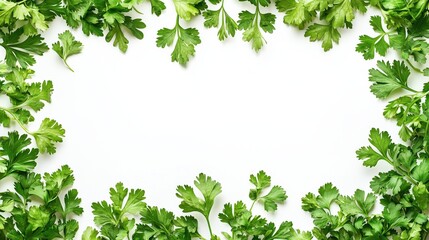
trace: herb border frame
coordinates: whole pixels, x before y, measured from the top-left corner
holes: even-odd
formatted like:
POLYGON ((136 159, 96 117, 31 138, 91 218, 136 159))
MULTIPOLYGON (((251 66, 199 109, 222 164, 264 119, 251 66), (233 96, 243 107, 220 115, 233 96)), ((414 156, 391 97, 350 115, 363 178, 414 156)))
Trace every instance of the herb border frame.
MULTIPOLYGON (((335 43, 339 43, 341 28, 351 28, 356 12, 365 13, 369 6, 378 9, 381 15, 371 17, 370 24, 377 36, 362 35, 356 49, 367 60, 379 55, 383 57, 391 50, 398 52, 401 59, 392 62, 380 60, 375 68, 369 70, 370 90, 379 99, 390 99, 383 113, 386 118, 395 121, 400 128, 399 135, 403 143, 394 143, 387 132, 372 128, 369 137, 370 146, 363 147, 356 152, 365 167, 375 167, 381 160, 391 165, 391 171, 378 173, 370 183, 372 191, 368 194, 358 189, 353 196, 341 196, 338 189, 330 183, 321 186, 317 194, 309 193, 302 198, 302 208, 313 217, 314 228, 310 231, 301 231, 294 228, 292 222, 286 221, 277 226, 251 211, 258 203, 268 212, 275 211, 287 198, 286 191, 279 185, 271 186, 271 177, 262 171, 250 176, 249 207, 242 201, 225 204, 223 210, 218 216, 220 221, 230 226, 230 232, 221 233, 225 239, 281 239, 302 240, 319 239, 427 239, 429 234, 429 98, 429 82, 425 83, 421 90, 409 86, 412 71, 423 78, 429 76, 429 68, 425 68, 429 49, 429 0, 423 0, 274 0, 244 0, 255 7, 254 12, 241 10, 237 21, 228 14, 223 0, 172 0, 177 16, 174 27, 159 29, 156 45, 161 48, 174 46, 171 61, 184 65, 194 56, 196 46, 201 43, 198 29, 183 27, 187 22, 200 15, 204 18, 204 27, 218 29, 218 38, 222 41, 242 30, 242 39, 251 44, 252 49, 259 51, 265 43, 264 34, 273 34, 276 15, 266 10, 274 3, 279 13, 284 13, 283 23, 306 30, 304 35, 312 41, 320 41, 324 50, 328 51, 335 43), (383 208, 381 215, 372 213, 378 197, 383 208), (331 211, 335 204, 341 211, 331 211), (392 99, 394 91, 401 96, 392 99)), ((54 17, 62 17, 71 28, 80 28, 87 35, 102 36, 123 52, 127 51, 129 39, 125 31, 142 40, 145 23, 140 19, 133 19, 129 14, 144 0, 93 0, 89 1, 47 0, 42 1, 30 0, 14 1, 0 0, 0 44, 6 51, 5 61, 0 63, 0 93, 10 99, 10 106, 0 106, 0 127, 7 128, 13 123, 20 127, 22 134, 13 131, 0 138, 0 179, 14 178, 14 188, 0 193, 0 239, 75 239, 80 224, 73 217, 83 213, 77 189, 70 189, 74 181, 73 171, 66 165, 54 172, 41 175, 33 172, 39 153, 55 154, 57 143, 64 141, 65 131, 59 123, 49 118, 44 119, 38 130, 32 131, 26 126, 35 119, 33 115, 51 101, 53 86, 51 81, 27 83, 34 72, 29 68, 36 62, 34 55, 41 55, 49 49, 40 33, 46 30, 54 17), (35 141, 37 148, 31 148, 31 138, 35 141)), ((88 227, 81 236, 82 240, 121 239, 205 239, 198 231, 199 222, 192 215, 176 216, 167 210, 145 204, 144 190, 126 188, 121 182, 109 190, 111 202, 103 201, 92 204, 96 228, 88 227)), ((210 216, 215 199, 222 192, 220 183, 201 173, 194 182, 194 187, 188 185, 178 186, 176 195, 181 201, 180 207, 184 213, 199 213, 205 218, 210 235, 207 239, 215 240, 221 238, 211 229, 210 216)), ((83 46, 67 31, 59 35, 59 40, 53 47, 68 68, 67 57, 79 53, 83 46)), ((166 7, 161 0, 149 0, 152 14, 159 16, 166 7)))

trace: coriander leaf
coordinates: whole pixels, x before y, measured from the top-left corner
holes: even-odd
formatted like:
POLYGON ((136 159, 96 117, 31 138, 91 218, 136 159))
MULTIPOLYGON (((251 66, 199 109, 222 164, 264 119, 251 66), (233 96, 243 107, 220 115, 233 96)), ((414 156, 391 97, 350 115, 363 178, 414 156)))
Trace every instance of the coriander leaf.
POLYGON ((74 219, 66 221, 65 225, 61 226, 62 230, 61 228, 60 231, 64 231, 64 239, 75 239, 76 234, 79 229, 79 223, 74 219))
POLYGON ((179 26, 179 29, 177 35, 177 39, 175 47, 171 55, 172 57, 172 61, 175 61, 180 63, 181 64, 186 64, 189 60, 190 56, 194 56, 195 52, 195 46, 201 43, 198 30, 191 28, 185 29, 179 26))
POLYGON ((416 201, 417 206, 422 210, 424 211, 428 209, 429 205, 429 192, 427 188, 423 183, 419 182, 419 184, 415 186, 414 186, 412 190, 416 201))
POLYGON ((274 25, 276 18, 275 14, 267 13, 263 13, 260 11, 260 7, 266 7, 270 4, 270 0, 249 0, 249 2, 256 6, 254 14, 246 10, 239 13, 238 29, 244 30, 242 39, 247 42, 250 42, 253 50, 257 52, 261 49, 266 42, 262 34, 261 29, 265 32, 272 33, 275 29, 274 25))
POLYGON ((390 35, 389 38, 390 44, 392 48, 399 51, 402 58, 408 61, 412 56, 417 63, 425 64, 427 60, 427 56, 429 53, 429 45, 425 39, 421 39, 410 35, 406 35, 405 30, 404 30, 395 35, 390 35))
MULTIPOLYGON (((61 168, 51 174, 47 173, 44 174, 44 178, 46 183, 46 189, 55 193, 57 193, 74 184, 74 179, 73 172, 68 165, 63 165, 61 168)), ((77 192, 73 193, 73 191, 69 197, 74 197, 74 194, 77 194, 77 192)))
POLYGON ((287 198, 285 190, 279 186, 275 186, 271 189, 269 193, 264 196, 261 196, 263 190, 269 188, 271 184, 271 177, 267 175, 264 171, 261 171, 256 174, 256 176, 252 174, 250 177, 250 182, 256 187, 250 190, 249 194, 249 198, 255 202, 258 201, 263 202, 265 211, 273 211, 277 210, 277 205, 283 203, 287 198))
POLYGON ((177 13, 179 17, 187 21, 189 21, 192 17, 196 15, 201 11, 195 6, 203 0, 173 0, 174 5, 177 13))
POLYGON ((419 94, 414 94, 416 95, 403 96, 389 102, 384 110, 383 115, 388 119, 393 119, 397 121, 397 125, 402 127, 399 133, 399 135, 403 141, 408 141, 415 133, 410 129, 416 126, 418 126, 422 124, 421 120, 426 121, 420 118, 421 111, 420 107, 421 103, 419 94))
POLYGON ((301 232, 300 230, 296 230, 293 234, 293 236, 289 239, 292 240, 309 240, 313 239, 313 237, 311 233, 307 231, 303 231, 301 232))
POLYGON ((213 27, 217 27, 219 26, 219 22, 220 18, 219 18, 221 11, 221 9, 215 11, 211 10, 204 11, 203 14, 202 14, 205 20, 204 22, 204 26, 209 28, 213 27))
POLYGON ((416 180, 423 183, 427 183, 429 180, 429 159, 425 159, 421 161, 420 164, 415 167, 412 171, 412 177, 416 180))
POLYGON ((229 36, 234 37, 238 27, 237 23, 229 16, 224 7, 224 5, 222 5, 219 9, 215 11, 211 10, 206 11, 202 14, 205 20, 204 22, 204 26, 210 28, 215 27, 213 28, 217 28, 220 25, 218 33, 218 37, 220 41, 226 40, 225 39, 229 36))
POLYGON ((14 22, 13 21, 12 15, 13 16, 18 19, 21 18, 24 13, 20 14, 15 14, 14 12, 17 6, 17 4, 13 2, 7 1, 0 1, 0 25, 8 25, 14 22), (18 15, 16 16, 13 15, 18 15))
POLYGON ((165 28, 158 30, 158 37, 156 42, 158 47, 162 47, 163 48, 166 46, 171 46, 174 42, 177 32, 176 28, 171 29, 165 28))
POLYGON ((252 44, 252 49, 253 49, 258 52, 262 47, 264 45, 265 39, 264 39, 257 23, 255 25, 254 20, 257 14, 253 14, 248 11, 244 11, 239 14, 238 27, 241 30, 245 30, 243 33, 243 40, 247 42, 251 42, 252 44))
POLYGON ((44 228, 49 222, 50 217, 48 211, 36 206, 31 206, 33 207, 30 207, 28 215, 28 223, 29 223, 31 227, 31 231, 33 231, 39 228, 44 228))
POLYGON ((119 23, 115 23, 114 25, 109 27, 109 31, 106 36, 105 38, 107 42, 110 42, 114 37, 113 46, 118 46, 119 48, 122 52, 126 52, 128 48, 128 44, 129 42, 127 38, 125 36, 121 28, 119 23))
POLYGON ((390 151, 392 145, 392 141, 389 134, 385 131, 381 132, 377 129, 372 128, 370 132, 369 140, 372 145, 377 149, 375 151, 372 146, 364 147, 360 148, 356 153, 359 160, 364 160, 364 166, 372 167, 376 166, 379 160, 384 160, 389 159, 390 151))
POLYGON ((67 30, 64 32, 59 34, 58 37, 60 41, 56 42, 52 45, 53 50, 60 56, 66 66, 73 72, 73 69, 68 65, 67 61, 68 57, 77 54, 81 52, 83 46, 81 42, 75 40, 75 38, 71 33, 71 32, 67 30))
POLYGON ((333 6, 334 1, 330 0, 313 0, 306 2, 306 4, 305 4, 309 11, 313 12, 314 15, 316 12, 317 11, 323 12, 323 13, 328 10, 329 10, 329 8, 333 6))
POLYGON ((334 217, 329 213, 322 209, 317 209, 311 212, 311 217, 313 218, 313 222, 316 227, 321 228, 325 228, 332 224, 334 217))
POLYGON ((260 21, 259 26, 265 31, 263 32, 273 33, 273 32, 275 29, 274 25, 275 23, 276 17, 274 14, 268 13, 264 13, 266 14, 260 14, 260 21))
MULTIPOLYGON (((6 80, 13 84, 18 89, 14 89, 17 90, 24 91, 28 90, 28 85, 26 82, 27 78, 28 80, 34 72, 33 70, 29 69, 10 68, 10 71, 5 74, 5 80, 6 80)), ((21 97, 15 97, 21 99, 24 97, 19 96, 21 97)), ((15 104, 15 103, 12 99, 12 103, 15 104)), ((18 95, 17 93, 14 97, 18 95)))
POLYGON ((226 11, 224 11, 225 15, 224 21, 218 33, 218 36, 221 41, 225 39, 229 36, 234 37, 237 30, 238 30, 238 26, 235 20, 226 13, 226 11))
MULTIPOLYGON (((82 31, 86 36, 92 35, 99 36, 103 36, 103 23, 99 18, 97 14, 92 11, 88 11, 85 16, 81 19, 82 31)), ((75 20, 71 17, 69 17, 69 21, 72 22, 75 20)), ((72 23, 67 22, 70 26, 72 23)))
POLYGON ((373 38, 366 35, 363 35, 359 37, 360 43, 356 46, 356 51, 362 53, 364 57, 365 60, 373 59, 376 51, 380 56, 385 56, 389 47, 389 44, 385 41, 383 36, 380 35, 380 36, 373 38))
POLYGON ((31 144, 31 140, 29 139, 27 135, 19 135, 17 131, 7 133, 9 137, 4 137, 0 138, 0 162, 3 168, 0 172, 0 179, 12 174, 19 173, 26 173, 32 171, 36 165, 36 161, 38 154, 38 149, 32 149, 26 148, 31 144))
POLYGON ((19 20, 23 20, 30 16, 30 13, 28 8, 23 4, 17 4, 19 5, 15 5, 13 13, 13 17, 19 20))
POLYGON ((170 212, 165 209, 159 209, 156 207, 148 207, 143 210, 141 219, 143 223, 147 225, 147 229, 140 228, 142 235, 147 235, 149 231, 152 238, 166 239, 173 234, 173 230, 174 214, 170 212))
POLYGON ((407 90, 414 91, 408 87, 407 82, 410 75, 410 71, 408 67, 402 62, 395 60, 392 65, 388 62, 380 61, 376 62, 379 69, 370 69, 369 72, 370 73, 369 80, 374 83, 371 86, 371 92, 378 98, 382 99, 387 97, 393 92, 402 88, 407 90))
POLYGON ((41 14, 44 15, 46 21, 51 21, 57 16, 63 16, 65 13, 65 9, 62 3, 62 0, 45 0, 43 1, 38 3, 37 6, 38 9, 41 14))
POLYGON ((25 24, 23 25, 24 33, 28 36, 35 35, 39 31, 43 31, 47 30, 48 26, 45 20, 45 16, 40 12, 39 12, 38 8, 28 6, 22 2, 15 3, 8 1, 0 1, 0 25, 5 26, 9 26, 10 29, 13 29, 17 21, 25 21, 25 24))
POLYGON ((330 183, 328 183, 320 187, 318 191, 320 195, 316 197, 316 200, 318 204, 321 208, 328 209, 329 209, 332 203, 338 198, 339 194, 339 192, 337 188, 330 183))
POLYGON ((264 209, 269 212, 277 210, 277 205, 280 204, 284 203, 284 202, 287 198, 286 192, 285 191, 282 187, 278 186, 274 186, 267 195, 264 196, 259 199, 264 205, 264 209))
MULTIPOLYGON (((122 183, 118 183, 115 187, 110 189, 110 198, 113 202, 110 204, 104 201, 93 203, 92 206, 94 217, 94 221, 96 225, 100 226, 101 230, 100 233, 103 238, 112 239, 130 239, 130 232, 135 230, 136 222, 136 215, 143 212, 147 205, 143 202, 144 198, 144 191, 139 189, 133 189, 129 190, 124 187, 122 183)), ((98 235, 92 230, 87 230, 88 237, 95 237, 98 235)), ((138 228, 135 236, 139 236, 141 229, 138 228)))
POLYGON ((159 30, 157 34, 158 34, 157 40, 156 42, 158 47, 164 48, 166 46, 171 46, 174 42, 177 37, 177 40, 173 51, 171 55, 172 62, 177 62, 180 64, 186 64, 191 56, 194 56, 195 52, 195 46, 201 43, 198 30, 194 28, 188 28, 186 29, 180 26, 178 19, 177 19, 175 27, 172 29, 164 28, 159 30))
POLYGON ((186 185, 177 187, 177 192, 176 196, 182 200, 179 206, 185 213, 194 211, 199 212, 208 218, 212 207, 213 206, 215 197, 221 193, 221 185, 210 177, 205 175, 201 173, 194 182, 195 185, 202 194, 204 199, 201 199, 196 196, 192 187, 186 185))
POLYGON ((382 20, 380 16, 371 16, 370 20, 370 24, 375 32, 383 34, 384 33, 386 33, 384 29, 382 24, 382 20))
POLYGON ((82 240, 100 240, 102 239, 98 237, 98 231, 90 227, 87 227, 83 233, 82 236, 82 240))
POLYGON ((293 232, 292 223, 290 222, 282 222, 278 228, 277 231, 273 232, 273 235, 266 238, 266 239, 270 240, 273 239, 290 239, 292 236, 293 232))
POLYGON ((45 31, 49 28, 45 20, 45 16, 41 13, 39 11, 37 8, 28 8, 28 12, 30 16, 27 23, 23 27, 25 36, 26 35, 31 36, 35 35, 40 31, 45 31))
POLYGON ((6 50, 6 62, 10 67, 14 67, 18 62, 20 67, 26 68, 35 64, 35 60, 33 55, 41 55, 49 49, 47 45, 43 41, 44 39, 39 35, 29 36, 22 40, 21 41, 21 37, 24 31, 22 27, 8 34, 1 33, 3 41, 0 45, 6 50))
POLYGON ((134 234, 133 239, 139 239, 150 236, 154 239, 187 239, 196 238, 200 239, 201 237, 198 232, 198 221, 194 218, 190 216, 180 217, 175 217, 173 213, 168 211, 164 209, 159 209, 156 207, 147 207, 142 211, 141 216, 142 216, 141 220, 143 224, 138 226, 137 229, 136 234, 134 234))
POLYGON ((78 191, 75 189, 73 189, 68 191, 64 198, 64 211, 61 213, 64 218, 73 213, 73 214, 80 215, 83 213, 83 209, 81 206, 80 208, 81 200, 77 195, 78 195, 78 191))
POLYGON ((150 0, 152 12, 152 14, 155 14, 156 16, 160 16, 162 11, 166 9, 166 7, 164 3, 162 1, 158 0, 150 0))
POLYGON ((201 237, 198 233, 198 220, 191 216, 181 216, 183 217, 178 217, 174 220, 174 224, 179 230, 180 231, 182 229, 191 233, 192 233, 193 237, 197 237, 195 236, 201 237))
POLYGON ((309 26, 305 33, 304 37, 309 37, 311 42, 320 41, 322 41, 322 46, 324 50, 325 51, 326 51, 330 50, 333 46, 333 42, 338 43, 339 41, 340 36, 341 36, 338 30, 329 25, 326 25, 314 23, 313 25, 309 26))
POLYGON ((114 209, 119 210, 124 214, 129 214, 136 215, 145 207, 145 203, 143 201, 145 198, 144 194, 146 193, 142 190, 138 189, 131 189, 129 192, 128 189, 124 187, 122 183, 118 183, 115 187, 110 189, 110 194, 114 209), (128 197, 124 205, 124 200, 128 195, 128 197))
POLYGON ((45 153, 46 152, 50 154, 52 154, 56 152, 56 150, 55 143, 62 142, 64 137, 65 131, 62 127, 62 125, 58 123, 54 120, 47 118, 45 118, 42 122, 38 130, 32 133, 32 134, 41 153, 45 153))
POLYGON ((357 9, 362 12, 366 12, 366 9, 365 4, 363 0, 343 0, 339 1, 334 1, 334 4, 326 16, 326 20, 330 22, 331 23, 333 28, 339 28, 343 27, 347 24, 352 22, 355 17, 354 10, 357 9))
POLYGON ((315 16, 314 12, 309 11, 304 0, 300 0, 297 2, 294 0, 277 0, 276 2, 276 6, 280 13, 284 11, 285 15, 283 19, 284 23, 302 28, 307 23, 311 21, 312 21, 315 16))
POLYGON ((132 35, 138 39, 143 39, 144 35, 142 31, 140 31, 140 29, 144 29, 146 26, 146 24, 141 21, 143 20, 139 19, 133 19, 130 17, 126 16, 123 24, 131 33, 132 35))
POLYGON ((37 111, 36 112, 40 110, 45 106, 45 102, 50 103, 51 101, 51 96, 53 92, 53 86, 52 81, 44 81, 43 83, 37 82, 32 84, 28 86, 28 96, 26 100, 13 108, 28 107, 29 107, 35 111, 37 111))
POLYGON ((128 195, 127 202, 126 200, 125 204, 122 209, 122 212, 129 214, 133 214, 135 215, 141 212, 144 207, 145 207, 145 203, 143 202, 145 198, 145 191, 144 191, 140 189, 131 189, 128 195))
POLYGON ((354 215, 358 214, 366 216, 368 216, 370 212, 371 212, 375 205, 376 197, 374 194, 370 193, 365 197, 365 192, 361 190, 357 189, 359 190, 356 190, 353 197, 340 197, 340 201, 339 205, 343 213, 347 215, 354 215))
POLYGON ((115 185, 115 188, 110 188, 109 195, 110 193, 110 198, 112 202, 114 208, 118 210, 122 209, 123 203, 128 193, 128 189, 124 187, 123 183, 120 182, 115 185))
POLYGON ((377 176, 373 178, 370 184, 371 189, 377 194, 391 194, 395 195, 401 192, 406 191, 409 187, 409 185, 403 177, 399 175, 394 171, 393 170, 386 173, 381 173, 377 176))
POLYGON ((144 191, 139 189, 131 189, 130 191, 124 187, 122 183, 117 183, 115 187, 110 189, 110 197, 112 201, 112 204, 109 204, 105 201, 97 203, 93 203, 92 205, 94 217, 94 222, 98 225, 102 226, 106 225, 111 224, 116 227, 120 226, 121 221, 129 221, 124 217, 127 215, 135 215, 139 213, 143 210, 146 205, 143 201, 145 199, 144 195, 144 191))
POLYGON ((261 195, 262 191, 263 190, 267 188, 271 185, 271 177, 267 175, 264 171, 259 171, 256 176, 252 174, 249 181, 256 187, 255 189, 251 189, 249 194, 249 198, 252 200, 256 200, 261 195))
POLYGON ((308 193, 301 199, 302 203, 302 209, 305 211, 311 212, 312 211, 317 208, 318 208, 318 203, 316 197, 313 193, 308 193))
POLYGON ((409 223, 410 219, 408 219, 406 215, 405 217, 402 212, 402 206, 399 204, 395 204, 392 202, 383 210, 382 214, 385 219, 390 226, 391 227, 403 227, 407 225, 409 223))
POLYGON ((102 201, 98 203, 93 203, 91 206, 93 210, 92 212, 94 215, 94 223, 101 226, 108 224, 112 224, 116 225, 117 224, 117 220, 116 220, 114 215, 112 206, 110 205, 105 201, 102 201))

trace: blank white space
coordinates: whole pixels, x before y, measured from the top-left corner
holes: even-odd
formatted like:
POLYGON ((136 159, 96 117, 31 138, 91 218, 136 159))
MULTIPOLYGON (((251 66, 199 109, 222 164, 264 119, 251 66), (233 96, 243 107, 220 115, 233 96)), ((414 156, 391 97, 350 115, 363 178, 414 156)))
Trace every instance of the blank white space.
MULTIPOLYGON (((179 201, 175 196, 176 185, 191 184, 198 173, 204 172, 222 183, 223 191, 216 203, 212 218, 216 218, 224 203, 242 199, 248 203, 249 175, 263 169, 272 177, 272 183, 285 187, 289 197, 285 205, 269 218, 275 221, 292 220, 297 228, 309 229, 312 225, 310 216, 301 210, 300 198, 310 191, 314 192, 326 182, 332 182, 345 194, 352 194, 357 187, 368 191, 370 179, 381 169, 366 169, 355 157, 355 151, 360 147, 368 144, 367 137, 371 127, 378 127, 396 134, 396 127, 383 119, 382 112, 385 103, 379 101, 369 92, 368 69, 375 65, 375 61, 366 61, 354 50, 360 34, 372 32, 368 23, 369 15, 357 17, 353 30, 342 31, 341 44, 325 54, 318 43, 310 43, 303 33, 282 23, 282 16, 278 16, 275 34, 264 34, 268 43, 258 55, 252 51, 249 44, 241 41, 241 34, 221 44, 216 38, 216 30, 203 29, 201 17, 189 24, 199 27, 202 44, 198 46, 196 55, 185 68, 169 61, 172 48, 160 49, 155 46, 156 31, 162 27, 172 27, 175 20, 172 7, 161 17, 150 16, 145 4, 143 19, 147 25, 144 41, 131 39, 128 52, 124 55, 101 38, 84 36, 78 31, 73 32, 76 38, 84 43, 83 53, 68 60, 76 73, 69 72, 52 50, 37 60, 35 80, 53 79, 55 88, 53 102, 37 116, 40 121, 45 115, 57 119, 67 129, 65 142, 59 146, 57 154, 41 158, 37 168, 39 172, 52 171, 64 164, 69 164, 75 172, 76 182, 85 212, 81 220, 81 230, 92 223, 91 202, 108 199, 108 189, 120 180, 128 187, 145 189, 148 203, 160 206, 180 214, 179 201)), ((68 28, 58 19, 45 35, 48 43, 56 42, 57 34, 68 28)), ((246 5, 238 3, 228 6, 233 14, 246 5)), ((218 234, 226 226, 215 223, 214 230, 218 234)))

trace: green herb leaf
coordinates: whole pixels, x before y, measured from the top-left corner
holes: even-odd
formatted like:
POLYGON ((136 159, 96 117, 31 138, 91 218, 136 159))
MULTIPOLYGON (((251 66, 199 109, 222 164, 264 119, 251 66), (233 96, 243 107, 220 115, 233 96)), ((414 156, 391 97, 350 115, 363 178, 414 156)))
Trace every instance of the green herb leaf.
POLYGON ((52 45, 53 50, 60 56, 66 66, 73 72, 73 69, 68 65, 67 60, 69 56, 75 55, 81 52, 83 47, 82 43, 78 41, 76 41, 74 36, 72 35, 70 31, 66 30, 65 32, 59 34, 58 37, 60 41, 57 42, 52 45))

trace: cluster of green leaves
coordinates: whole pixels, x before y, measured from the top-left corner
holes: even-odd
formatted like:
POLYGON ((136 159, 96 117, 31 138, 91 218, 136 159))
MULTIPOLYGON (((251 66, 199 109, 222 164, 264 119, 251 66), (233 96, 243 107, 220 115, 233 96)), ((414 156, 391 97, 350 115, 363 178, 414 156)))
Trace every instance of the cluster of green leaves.
POLYGON ((0 235, 2 239, 65 239, 69 240, 74 239, 79 228, 79 223, 72 217, 82 214, 83 210, 80 206, 81 200, 76 189, 66 190, 73 184, 74 180, 72 172, 68 166, 64 166, 51 174, 45 173, 42 181, 42 176, 33 172, 15 176, 16 180, 13 190, 0 193, 0 198, 2 202, 0 212, 7 213, 11 216, 1 220, 1 230, 0 235))
MULTIPOLYGON (((56 16, 63 18, 71 28, 81 28, 85 35, 105 36, 106 41, 111 42, 123 52, 127 50, 129 41, 127 35, 132 35, 138 39, 143 39, 142 29, 146 27, 141 19, 131 18, 133 10, 140 14, 136 7, 144 0, 93 0, 89 1, 77 0, 72 1, 60 0, 47 0, 43 1, 29 0, 17 2, 2 0, 0 4, 0 27, 6 28, 1 34, 3 38, 10 39, 1 45, 11 52, 7 55, 8 63, 17 62, 23 67, 31 66, 35 62, 33 55, 41 55, 49 49, 38 33, 47 29, 50 23, 56 16), (14 32, 19 26, 24 26, 20 31, 14 32), (17 51, 20 56, 13 56, 17 51), (14 44, 20 40, 19 45, 14 44)), ((185 65, 195 53, 196 46, 201 43, 199 32, 196 28, 186 28, 181 20, 188 22, 201 14, 204 19, 204 26, 208 28, 218 28, 218 38, 222 41, 229 37, 234 37, 239 30, 243 31, 243 40, 250 43, 255 52, 260 50, 266 42, 262 33, 273 33, 276 17, 275 13, 261 11, 265 8, 269 9, 273 3, 269 0, 239 0, 250 3, 254 7, 254 11, 245 10, 241 11, 236 19, 227 12, 224 0, 173 0, 173 5, 177 15, 176 23, 173 28, 164 28, 159 30, 156 45, 162 48, 175 44, 170 60, 185 65)), ((275 4, 279 12, 285 13, 284 23, 301 28, 306 28, 305 36, 310 37, 311 41, 322 41, 322 45, 325 51, 331 49, 334 43, 339 42, 341 28, 350 28, 357 12, 366 12, 367 7, 370 3, 365 0, 276 0, 275 4)), ((66 64, 67 56, 80 52, 80 45, 67 32, 59 37, 63 45, 72 46, 67 52, 56 43, 53 47, 66 64)), ((414 21, 414 17, 420 17, 424 11, 425 0, 421 0, 408 7, 415 12, 408 17, 410 22, 414 21)), ((159 16, 166 7, 161 0, 150 0, 152 14, 159 16)), ((397 4, 396 8, 400 9, 402 15, 408 14, 396 2, 391 3, 371 1, 371 5, 378 7, 385 6, 392 8, 392 4, 397 4)), ((395 24, 399 21, 391 8, 386 14, 395 24)))
MULTIPOLYGON (((130 239, 181 239, 205 239, 198 231, 199 224, 196 218, 190 215, 184 216, 177 216, 165 209, 147 205, 144 201, 144 191, 140 189, 126 189, 122 183, 118 183, 115 188, 110 189, 111 204, 105 201, 93 203, 92 207, 94 216, 94 221, 100 230, 89 227, 85 231, 82 240, 90 240, 113 239, 117 240, 130 239)), ((249 197, 253 204, 248 208, 241 200, 233 204, 227 202, 218 217, 221 222, 230 225, 230 232, 221 232, 226 239, 263 239, 267 240, 282 239, 311 239, 311 234, 307 232, 302 232, 293 229, 291 222, 283 222, 278 226, 259 215, 253 215, 252 210, 256 202, 261 203, 266 211, 272 212, 277 209, 278 204, 283 204, 287 197, 283 188, 279 186, 273 186, 270 190, 271 178, 262 171, 257 174, 250 176, 250 182, 255 186, 250 190, 249 197)), ((210 215, 216 198, 221 192, 221 184, 204 174, 199 174, 194 182, 195 186, 201 197, 197 196, 193 187, 188 185, 178 186, 176 195, 181 201, 179 206, 184 213, 197 213, 202 215, 206 221, 212 240, 221 239, 212 230, 210 222, 210 215)))
POLYGON ((385 57, 389 49, 395 50, 406 63, 418 73, 422 73, 427 76, 429 75, 429 68, 422 69, 415 65, 425 66, 429 52, 429 44, 427 40, 429 36, 429 30, 427 26, 429 25, 429 1, 403 0, 398 1, 390 0, 375 0, 370 2, 370 4, 380 9, 383 18, 379 16, 371 16, 370 24, 377 35, 373 37, 366 35, 360 36, 360 42, 355 50, 362 53, 365 59, 374 59, 375 53, 385 57))
POLYGON ((65 239, 69 240, 74 239, 79 228, 78 222, 72 217, 82 214, 83 210, 80 206, 81 200, 77 195, 78 193, 76 189, 69 189, 74 182, 73 171, 67 166, 63 166, 52 174, 46 173, 42 176, 33 172, 39 152, 37 148, 29 148, 31 141, 27 135, 19 135, 18 132, 9 132, 7 136, 0 137, 0 181, 4 184, 8 182, 13 182, 13 188, 0 192, 0 239, 65 239))
POLYGON ((29 69, 14 67, 3 65, 0 75, 0 96, 4 96, 9 100, 9 106, 0 106, 0 125, 4 127, 9 127, 16 122, 26 133, 34 138, 38 147, 42 153, 47 152, 51 154, 55 153, 56 149, 55 144, 58 142, 62 142, 65 132, 61 125, 52 119, 46 118, 42 121, 38 129, 34 131, 30 131, 26 126, 35 120, 33 114, 43 109, 46 104, 51 102, 51 97, 53 90, 53 86, 52 81, 35 82, 29 83, 29 80, 35 71, 29 69))
MULTIPOLYGON (((126 32, 139 39, 143 39, 143 34, 141 30, 146 26, 141 19, 135 19, 131 17, 133 11, 138 11, 136 6, 144 1, 142 0, 133 0, 129 1, 115 0, 106 1, 102 0, 93 0, 89 1, 79 0, 67 1, 69 0, 50 0, 38 1, 34 0, 16 1, 1 0, 0 3, 0 35, 3 40, 1 46, 5 48, 7 52, 6 58, 8 65, 12 65, 17 61, 23 69, 35 63, 33 55, 41 55, 49 49, 40 36, 39 33, 47 30, 50 22, 56 17, 60 17, 64 19, 68 26, 72 28, 81 28, 85 35, 104 36, 107 42, 113 41, 113 45, 118 47, 123 53, 127 50, 129 41, 126 32)), ((153 14, 160 15, 165 8, 164 3, 159 0, 150 0, 151 6, 153 14)), ((64 33, 59 37, 63 45, 75 40, 68 33, 64 33)), ((56 44, 52 47, 64 59, 67 53, 62 50, 56 44)), ((74 49, 79 49, 79 46, 74 45, 74 49)), ((71 52, 76 54, 76 50, 71 52)))
POLYGON ((366 13, 368 2, 364 0, 312 0, 308 1, 300 0, 276 0, 277 9, 285 14, 283 21, 289 25, 295 26, 301 29, 306 29, 305 36, 310 38, 310 41, 321 41, 323 49, 327 51, 333 47, 333 43, 338 43, 341 35, 340 34, 339 29, 344 28, 350 28, 357 12, 366 13))

